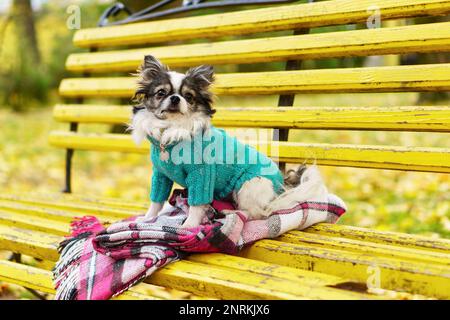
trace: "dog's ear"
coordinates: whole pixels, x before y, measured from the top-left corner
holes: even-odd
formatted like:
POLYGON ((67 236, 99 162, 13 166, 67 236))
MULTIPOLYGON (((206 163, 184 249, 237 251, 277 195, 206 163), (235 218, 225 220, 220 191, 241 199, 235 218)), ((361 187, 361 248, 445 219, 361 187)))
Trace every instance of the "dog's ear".
POLYGON ((148 79, 152 78, 163 72, 167 72, 169 70, 168 67, 161 63, 158 59, 151 55, 146 55, 142 64, 139 70, 143 77, 145 77, 148 79))
POLYGON ((139 77, 137 83, 138 85, 134 95, 132 101, 139 103, 141 103, 147 92, 148 94, 148 86, 163 73, 165 73, 169 70, 167 66, 163 65, 158 59, 151 55, 146 55, 143 62, 137 71, 137 73, 132 75, 139 77))
POLYGON ((214 70, 212 66, 208 65, 202 65, 197 67, 189 69, 186 74, 186 78, 191 78, 196 84, 203 88, 206 88, 210 86, 214 81, 214 70))

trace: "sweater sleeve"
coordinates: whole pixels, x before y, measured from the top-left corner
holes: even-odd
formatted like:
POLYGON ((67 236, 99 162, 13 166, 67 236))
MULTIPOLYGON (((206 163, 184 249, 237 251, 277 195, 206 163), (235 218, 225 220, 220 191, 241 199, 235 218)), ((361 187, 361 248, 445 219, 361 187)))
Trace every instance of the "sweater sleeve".
POLYGON ((150 200, 153 202, 163 203, 169 198, 171 190, 173 186, 173 181, 171 180, 155 168, 153 168, 151 187, 150 200))
POLYGON ((192 206, 202 205, 209 204, 213 201, 213 197, 215 184, 216 168, 214 164, 203 164, 201 165, 196 165, 194 169, 187 174, 186 183, 188 191, 188 204, 192 206))

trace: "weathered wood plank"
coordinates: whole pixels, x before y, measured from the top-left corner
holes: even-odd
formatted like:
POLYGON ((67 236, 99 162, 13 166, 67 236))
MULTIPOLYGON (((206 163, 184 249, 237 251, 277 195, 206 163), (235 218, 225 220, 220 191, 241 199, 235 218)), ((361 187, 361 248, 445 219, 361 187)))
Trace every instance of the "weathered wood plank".
POLYGON ((14 227, 25 228, 38 231, 45 232, 61 236, 68 235, 70 228, 68 223, 65 224, 59 221, 54 221, 38 216, 16 212, 9 212, 0 207, 0 223, 6 225, 14 227))
MULTIPOLYGON (((443 172, 450 172, 450 150, 445 148, 433 148, 385 146, 346 145, 285 142, 249 141, 258 150, 284 162, 291 163, 315 162, 324 165, 392 169, 414 171, 443 172)), ((50 144, 56 147, 86 150, 127 152, 147 154, 149 150, 148 142, 136 147, 129 135, 113 134, 85 134, 57 131, 50 134, 49 139, 50 144)))
MULTIPOLYGON (((278 238, 276 240, 288 243, 301 244, 305 243, 319 248, 323 247, 328 248, 332 248, 365 254, 403 259, 405 261, 415 262, 416 261, 450 266, 450 257, 448 254, 449 250, 442 252, 437 252, 433 250, 428 250, 417 245, 414 249, 410 245, 419 243, 420 237, 412 240, 407 246, 398 246, 333 236, 302 232, 293 231, 278 238)), ((0 202, 0 223, 4 225, 35 231, 39 231, 52 234, 58 236, 63 236, 69 234, 69 222, 54 221, 51 217, 45 217, 35 216, 31 210, 25 215, 14 211, 6 214, 2 210, 0 202)), ((229 257, 221 256, 216 260, 202 260, 201 254, 195 261, 223 266, 236 266, 237 262, 229 257), (225 259, 229 259, 229 261, 222 261, 225 259)), ((118 220, 99 217, 102 223, 110 223, 118 220)), ((436 243, 444 245, 446 240, 435 240, 436 243)), ((391 238, 395 238, 402 234, 392 234, 391 238)), ((66 209, 66 210, 70 215, 70 209, 66 209)), ((73 214, 73 218, 78 215, 73 214)), ((251 267, 246 268, 251 271, 251 267)))
POLYGON ((415 248, 444 253, 448 254, 450 251, 450 239, 439 239, 411 234, 393 232, 376 230, 366 228, 362 228, 354 226, 348 226, 329 224, 319 224, 311 227, 306 230, 308 233, 312 233, 335 237, 339 237, 383 244, 392 245, 408 248, 415 248))
POLYGON ((49 218, 63 222, 71 221, 74 217, 87 214, 96 216, 107 221, 114 221, 120 219, 124 219, 134 214, 141 213, 145 213, 145 209, 137 210, 133 210, 119 209, 96 205, 86 205, 82 203, 59 202, 43 199, 25 199, 19 203, 13 195, 4 195, 0 197, 0 208, 4 211, 21 213, 26 214, 32 214, 38 217, 49 218))
POLYGON ((340 250, 329 248, 320 248, 304 243, 300 245, 290 244, 272 240, 262 240, 245 249, 240 255, 244 257, 312 271, 324 272, 366 283, 373 285, 375 281, 380 281, 381 287, 393 290, 432 296, 444 299, 449 299, 450 275, 450 268, 446 266, 427 263, 405 261, 400 258, 390 258, 358 253, 345 250, 340 250))
MULTIPOLYGON (((41 291, 47 293, 54 294, 55 290, 53 285, 51 272, 49 271, 26 265, 2 260, 0 260, 0 280, 6 282, 41 291)), ((152 300, 159 299, 158 294, 151 285, 141 283, 128 290, 114 299, 123 300, 152 300), (150 294, 154 291, 154 295, 150 294)))
MULTIPOLYGON (((338 277, 319 273, 312 273, 307 271, 277 266, 262 262, 223 254, 209 254, 205 255, 201 254, 194 254, 187 257, 190 261, 235 269, 243 270, 264 275, 273 276, 287 280, 297 281, 300 280, 313 285, 324 286, 337 285, 348 280, 343 279, 338 277)), ((55 235, 59 235, 60 224, 50 219, 41 219, 46 221, 48 230, 45 232, 55 235)), ((20 226, 15 225, 17 228, 26 229, 33 231, 39 231, 41 223, 36 223, 36 220, 32 220, 25 226, 20 226)), ((0 224, 1 225, 9 225, 5 219, 0 224)), ((69 223, 65 223, 66 231, 69 227, 69 223)), ((10 220, 15 220, 12 216, 10 220)), ((50 269, 54 264, 50 264, 50 269)))
MULTIPOLYGON (((219 73, 212 91, 218 95, 242 95, 255 94, 260 95, 298 93, 365 92, 396 92, 419 91, 445 91, 450 90, 450 64, 430 64, 422 65, 363 68, 354 68, 311 70, 220 74, 219 73)), ((132 97, 136 88, 136 77, 116 77, 114 78, 70 78, 62 81, 59 90, 61 95, 65 97, 132 97)))
MULTIPOLYGON (((278 108, 263 107, 259 108, 216 108, 217 112, 212 119, 213 124, 220 127, 273 128, 308 129, 370 130, 402 131, 450 132, 450 108, 446 106, 413 106, 409 107, 387 107, 383 108, 369 107, 304 107, 298 108, 294 107, 278 108)), ((131 122, 131 106, 71 105, 56 105, 52 114, 57 121, 85 123, 106 123, 110 124, 131 122)))
MULTIPOLYGON (((267 281, 265 277, 276 277, 288 282, 299 281, 303 284, 297 294, 308 292, 308 298, 333 297, 352 298, 341 296, 342 292, 324 290, 316 286, 338 286, 353 279, 360 282, 367 280, 369 268, 380 268, 383 287, 395 290, 404 290, 415 293, 443 297, 441 290, 450 276, 448 264, 448 250, 444 249, 445 240, 433 239, 437 243, 441 243, 439 251, 427 251, 428 246, 422 247, 420 239, 409 239, 410 243, 405 245, 406 238, 400 245, 377 245, 375 241, 368 242, 349 240, 336 234, 324 236, 295 231, 275 240, 260 241, 242 254, 247 257, 258 261, 247 260, 241 261, 237 258, 219 254, 215 255, 194 255, 189 258, 193 263, 204 264, 209 273, 205 273, 201 266, 194 266, 174 264, 172 269, 166 269, 167 273, 150 279, 151 283, 190 291, 196 294, 207 295, 214 291, 215 297, 227 298, 234 294, 230 291, 228 282, 238 280, 240 293, 238 297, 260 297, 269 294, 263 291, 253 292, 247 291, 251 281, 243 272, 255 273, 267 281), (220 280, 212 282, 207 290, 198 284, 204 282, 198 277, 207 275, 220 280), (301 269, 295 271, 273 266, 269 268, 260 260, 301 269), (334 278, 320 274, 316 278, 315 273, 307 274, 302 269, 325 272, 340 278, 334 278), (442 281, 442 285, 434 285, 438 278, 442 281), (242 282, 240 277, 246 277, 248 282, 242 282), (411 249, 412 242, 419 249, 411 249), (431 284, 426 288, 422 284, 426 282, 431 284)), ((20 252, 43 259, 57 260, 56 245, 62 238, 58 235, 59 227, 49 218, 46 233, 33 230, 43 224, 43 218, 38 220, 30 219, 25 229, 15 227, 3 222, 0 225, 0 246, 4 249, 20 252)), ((329 229, 340 230, 353 227, 325 225, 329 229)), ((391 233, 391 238, 395 240, 402 235, 391 233)), ((294 298, 291 296, 278 296, 278 298, 294 298)), ((388 236, 381 232, 382 240, 388 236)), ((358 298, 368 298, 368 296, 361 296, 358 298)), ((4 220, 15 220, 10 217, 4 220)), ((322 224, 313 228, 321 228, 322 224)), ((273 298, 273 292, 268 296, 273 298)), ((374 233, 370 237, 377 237, 374 233)), ((17 201, 21 201, 20 196, 17 201)))
MULTIPOLYGON (((32 218, 37 217, 50 221, 56 221, 67 225, 74 217, 94 212, 97 217, 103 222, 110 223, 122 219, 116 216, 114 209, 121 208, 130 210, 124 212, 123 218, 133 215, 144 214, 149 204, 134 202, 131 208, 129 202, 113 198, 100 198, 74 194, 70 195, 59 193, 17 195, 0 193, 0 210, 27 215, 32 218), (79 207, 80 211, 75 211, 73 207, 79 207), (98 211, 100 206, 103 211, 98 211), (111 216, 108 210, 112 210, 111 216)), ((324 235, 331 239, 338 239, 338 244, 341 239, 353 239, 367 243, 367 247, 372 247, 373 243, 383 245, 394 246, 401 249, 418 249, 424 252, 425 257, 429 255, 439 257, 432 253, 450 253, 450 239, 434 238, 417 235, 376 230, 345 225, 321 223, 313 226, 304 231, 293 231, 289 233, 298 239, 309 234, 324 235)), ((29 228, 38 227, 31 218, 29 228)), ((417 254, 417 259, 421 259, 421 254, 417 254)), ((15 219, 12 214, 9 219, 15 219)), ((47 225, 53 229, 52 224, 47 225)))
POLYGON ((447 253, 428 250, 418 250, 415 248, 390 245, 366 241, 317 234, 305 232, 292 232, 285 234, 276 239, 278 241, 302 245, 305 244, 312 245, 318 247, 342 250, 353 252, 363 255, 372 255, 382 257, 387 257, 401 259, 405 261, 416 262, 416 261, 438 265, 440 264, 445 266, 450 267, 450 251, 447 251, 447 253))
POLYGON ((43 204, 49 207, 62 208, 73 207, 79 205, 83 207, 86 205, 94 208, 94 210, 99 207, 110 210, 112 209, 127 210, 130 212, 140 212, 148 208, 149 202, 137 201, 133 201, 124 199, 78 194, 73 193, 69 194, 65 193, 52 193, 30 192, 25 195, 13 194, 6 194, 0 193, 0 199, 26 203, 33 205, 43 204))
POLYGON ((407 26, 392 28, 372 29, 281 37, 273 38, 267 38, 186 45, 147 48, 118 51, 106 51, 91 53, 76 53, 69 56, 66 62, 66 67, 69 71, 94 73, 124 71, 135 71, 142 62, 145 55, 152 54, 171 67, 183 67, 204 64, 240 64, 266 62, 294 59, 320 59, 334 57, 364 56, 373 55, 415 53, 450 51, 450 22, 407 26))
POLYGON ((118 46, 202 38, 213 38, 227 35, 237 35, 279 30, 289 30, 310 27, 365 22, 374 12, 374 8, 378 8, 383 20, 429 15, 442 15, 450 12, 450 2, 446 0, 357 0, 337 0, 313 3, 288 5, 227 13, 208 15, 178 19, 171 19, 131 24, 120 26, 84 29, 75 33, 74 44, 81 47, 95 47, 118 46))
MULTIPOLYGON (((202 258, 194 255, 194 259, 200 259, 201 263, 193 261, 179 261, 159 270, 148 279, 149 283, 176 289, 180 289, 200 295, 226 299, 259 299, 263 298, 278 299, 322 298, 327 299, 361 299, 374 298, 374 296, 330 288, 322 286, 328 281, 332 281, 328 285, 339 287, 339 283, 332 284, 335 280, 320 278, 317 284, 305 279, 306 273, 294 280, 291 275, 288 280, 284 274, 287 270, 283 268, 273 273, 267 273, 267 265, 254 261, 246 267, 239 268, 236 263, 225 266, 220 265, 219 259, 224 254, 211 255, 212 263, 207 263, 209 254, 202 258)), ((448 285, 450 268, 420 263, 412 263, 384 257, 361 255, 346 251, 303 245, 302 246, 270 240, 262 240, 242 253, 249 258, 273 263, 272 268, 277 269, 277 264, 306 270, 311 269, 311 260, 315 269, 324 265, 332 269, 323 272, 332 274, 339 273, 348 275, 347 279, 354 279, 364 283, 367 279, 362 277, 362 272, 372 265, 378 266, 383 270, 382 279, 390 280, 382 283, 384 288, 406 291, 410 290, 414 293, 445 297, 446 293, 441 289, 448 285), (424 282, 429 283, 433 288, 423 288, 424 282), (350 273, 354 268, 358 272, 355 274, 350 273), (438 278, 442 282, 435 286, 438 278)), ((40 232, 0 226, 0 245, 4 248, 37 257, 47 255, 47 259, 55 261, 57 257, 55 240, 40 232)), ((240 263, 246 265, 248 260, 241 260, 240 263)))
MULTIPOLYGON (((323 276, 315 283, 305 279, 305 272, 296 273, 301 275, 297 279, 275 276, 278 274, 282 274, 288 270, 280 266, 280 270, 271 275, 263 270, 268 267, 266 263, 251 262, 247 269, 254 269, 251 272, 237 268, 227 268, 214 264, 207 264, 191 261, 180 261, 169 265, 159 270, 145 281, 152 284, 185 291, 204 296, 225 299, 373 299, 377 296, 332 288, 322 286, 326 283, 331 284, 337 283, 337 278, 323 276)), ((45 233, 16 228, 9 228, 0 224, 0 248, 18 252, 40 258, 44 256, 53 261, 57 261, 58 255, 56 251, 57 242, 62 238, 46 235, 45 233)), ((249 260, 241 259, 240 263, 245 265, 249 260)), ((314 272, 308 275, 314 278, 314 272)), ((277 269, 276 264, 271 267, 277 269)), ((8 281, 12 281, 14 277, 8 281)))

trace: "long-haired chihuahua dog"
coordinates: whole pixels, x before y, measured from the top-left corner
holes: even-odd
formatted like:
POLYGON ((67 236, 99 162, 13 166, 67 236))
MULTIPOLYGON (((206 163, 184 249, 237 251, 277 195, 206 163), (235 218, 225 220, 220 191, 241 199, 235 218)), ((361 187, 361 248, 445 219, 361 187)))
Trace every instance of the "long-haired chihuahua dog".
POLYGON ((171 71, 153 56, 147 55, 138 72, 138 87, 135 94, 135 104, 131 126, 133 138, 138 145, 146 138, 151 142, 151 158, 153 165, 152 185, 150 197, 152 201, 145 218, 150 219, 160 212, 169 196, 174 182, 186 188, 188 193, 189 214, 182 227, 194 227, 200 224, 213 199, 232 199, 239 210, 245 211, 251 219, 259 219, 269 216, 269 205, 284 189, 283 184, 293 186, 301 179, 292 171, 285 181, 276 164, 265 155, 227 135, 225 131, 212 126, 211 119, 215 111, 212 107, 213 97, 210 88, 214 81, 214 74, 212 66, 201 66, 189 69, 185 74, 171 71), (206 150, 210 151, 212 143, 216 150, 205 157, 206 150))

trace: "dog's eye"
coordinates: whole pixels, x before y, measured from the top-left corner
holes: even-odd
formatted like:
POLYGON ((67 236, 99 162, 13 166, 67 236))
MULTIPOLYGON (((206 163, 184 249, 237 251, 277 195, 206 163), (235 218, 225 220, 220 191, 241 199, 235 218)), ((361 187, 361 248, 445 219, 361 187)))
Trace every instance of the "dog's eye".
POLYGON ((194 99, 193 95, 189 93, 184 94, 184 97, 188 103, 192 103, 194 99))
POLYGON ((162 98, 162 97, 166 96, 166 91, 163 89, 159 89, 161 90, 157 91, 156 95, 157 97, 162 98))

